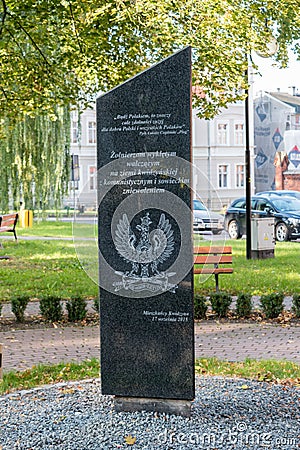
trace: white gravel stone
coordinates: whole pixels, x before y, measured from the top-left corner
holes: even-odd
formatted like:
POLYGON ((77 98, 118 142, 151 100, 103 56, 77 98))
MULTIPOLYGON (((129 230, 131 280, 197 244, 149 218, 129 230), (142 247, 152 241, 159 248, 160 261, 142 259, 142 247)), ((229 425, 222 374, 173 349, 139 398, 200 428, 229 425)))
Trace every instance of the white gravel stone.
POLYGON ((300 390, 295 387, 288 387, 240 379, 232 379, 217 377, 196 377, 196 398, 192 408, 192 415, 189 419, 173 415, 141 412, 127 413, 115 413, 113 406, 113 398, 101 395, 100 380, 56 384, 28 391, 22 391, 0 397, 0 446, 4 450, 80 450, 119 449, 132 448, 137 450, 148 449, 183 450, 187 449, 228 450, 263 450, 267 449, 294 450, 300 448, 300 390), (129 437, 128 443, 124 440, 129 437))

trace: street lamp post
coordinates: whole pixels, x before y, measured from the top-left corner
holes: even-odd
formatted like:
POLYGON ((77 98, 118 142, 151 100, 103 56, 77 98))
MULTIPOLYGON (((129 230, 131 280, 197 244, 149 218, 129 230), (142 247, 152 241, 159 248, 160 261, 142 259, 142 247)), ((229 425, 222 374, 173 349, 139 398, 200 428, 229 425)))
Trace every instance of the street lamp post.
MULTIPOLYGON (((246 198, 246 258, 251 260, 251 241, 252 237, 251 228, 251 169, 250 146, 250 129, 249 106, 249 90, 247 89, 245 93, 246 94, 245 105, 245 136, 246 140, 245 145, 245 178, 246 198)), ((248 83, 248 76, 249 68, 247 67, 246 75, 248 83)))
MULTIPOLYGON (((246 94, 245 105, 245 128, 246 126, 245 135, 245 174, 246 178, 245 182, 246 198, 246 259, 252 259, 251 250, 252 246, 251 245, 252 234, 251 227, 251 166, 250 143, 250 124, 249 101, 249 89, 246 89, 245 94, 246 94)), ((266 44, 265 52, 260 52, 255 50, 258 55, 264 58, 270 57, 276 53, 278 49, 278 44, 276 39, 272 35, 266 44)), ((247 64, 246 77, 247 83, 249 86, 249 62, 247 56, 247 64)))

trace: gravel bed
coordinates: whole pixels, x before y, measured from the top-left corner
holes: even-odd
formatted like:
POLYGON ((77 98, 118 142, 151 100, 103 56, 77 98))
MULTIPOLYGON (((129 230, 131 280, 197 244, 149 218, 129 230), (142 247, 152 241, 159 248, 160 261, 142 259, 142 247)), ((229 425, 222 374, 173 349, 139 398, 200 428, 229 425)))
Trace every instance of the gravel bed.
POLYGON ((100 381, 96 380, 59 384, 26 391, 21 391, 0 397, 0 449, 5 450, 52 450, 77 450, 122 449, 126 448, 141 449, 187 449, 228 450, 263 449, 300 450, 300 389, 240 379, 232 379, 217 377, 196 377, 196 399, 193 405, 192 416, 188 419, 173 415, 141 412, 129 413, 115 413, 111 396, 101 396, 100 381))

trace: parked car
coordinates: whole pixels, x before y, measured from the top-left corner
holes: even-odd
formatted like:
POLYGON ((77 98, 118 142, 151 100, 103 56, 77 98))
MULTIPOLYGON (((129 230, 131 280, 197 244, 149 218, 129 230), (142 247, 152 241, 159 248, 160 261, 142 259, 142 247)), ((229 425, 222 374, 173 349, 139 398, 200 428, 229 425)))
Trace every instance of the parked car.
POLYGON ((196 199, 198 200, 193 200, 193 228, 194 232, 199 233, 206 231, 210 231, 214 234, 220 234, 224 228, 224 218, 222 215, 208 210, 204 204, 200 200, 196 199))
MULTIPOLYGON (((300 200, 293 198, 290 196, 280 196, 276 195, 272 196, 261 196, 253 196, 251 199, 251 215, 255 217, 274 217, 274 224, 275 228, 274 233, 277 241, 285 241, 300 238, 300 200)), ((225 213, 225 229, 228 231, 230 238, 235 239, 241 238, 246 232, 246 199, 245 197, 234 200, 225 213)))
POLYGON ((300 200, 300 193, 299 191, 291 190, 269 190, 271 191, 266 191, 257 193, 256 196, 264 196, 264 197, 268 196, 268 197, 276 195, 277 196, 290 196, 292 197, 300 200))

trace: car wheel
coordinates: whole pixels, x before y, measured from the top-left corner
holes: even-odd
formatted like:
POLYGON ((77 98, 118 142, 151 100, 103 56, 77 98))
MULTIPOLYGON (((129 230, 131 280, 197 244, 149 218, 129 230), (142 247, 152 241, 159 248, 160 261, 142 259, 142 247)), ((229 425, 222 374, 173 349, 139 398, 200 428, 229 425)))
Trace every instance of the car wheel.
POLYGON ((277 241, 282 242, 287 241, 289 238, 289 231, 287 225, 282 222, 281 222, 277 224, 275 230, 275 237, 277 241))
POLYGON ((241 237, 239 229, 239 226, 236 220, 233 220, 229 223, 228 228, 228 233, 231 239, 238 239, 241 237))

